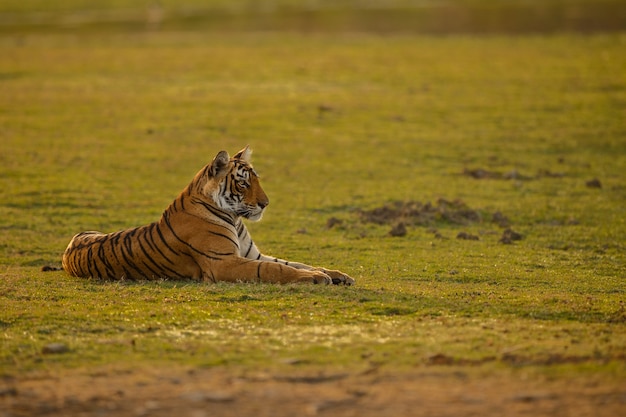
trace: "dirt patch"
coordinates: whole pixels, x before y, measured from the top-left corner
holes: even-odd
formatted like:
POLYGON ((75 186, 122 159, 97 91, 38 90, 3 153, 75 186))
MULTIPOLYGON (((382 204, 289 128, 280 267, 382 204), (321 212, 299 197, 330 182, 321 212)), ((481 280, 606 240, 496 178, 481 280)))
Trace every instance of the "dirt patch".
POLYGON ((470 177, 476 179, 490 179, 513 180, 530 180, 534 178, 529 176, 522 174, 516 170, 512 170, 504 173, 496 171, 491 171, 486 169, 480 168, 474 169, 464 169, 462 174, 470 177))
MULTIPOLYGON (((402 237, 407 235, 409 227, 417 226, 428 227, 429 231, 433 233, 436 238, 442 239, 446 238, 433 226, 439 224, 448 224, 460 226, 466 226, 478 223, 482 223, 485 216, 481 211, 470 207, 460 199, 448 200, 441 198, 434 203, 428 202, 424 203, 416 201, 395 201, 370 210, 361 210, 357 211, 361 222, 392 226, 387 235, 395 237, 402 237)), ((522 239, 522 235, 510 229, 511 222, 508 217, 499 211, 491 214, 491 223, 505 229, 499 241, 500 243, 509 244, 522 239)), ((480 240, 479 236, 465 231, 461 231, 456 234, 457 239, 472 241, 480 240)), ((342 220, 332 217, 327 220, 327 228, 332 228, 339 225, 345 225, 342 220)), ((490 234, 498 234, 494 232, 490 234)))
MULTIPOLYGON (((541 169, 534 175, 524 175, 515 169, 505 172, 490 170, 482 168, 466 168, 462 171, 461 175, 469 177, 478 180, 510 180, 523 181, 538 180, 544 178, 561 178, 566 177, 566 174, 562 172, 555 172, 548 169, 541 169)), ((598 178, 594 178, 585 182, 585 185, 590 188, 602 189, 602 183, 598 178)), ((561 159, 559 162, 564 163, 561 159)))
POLYGON ((381 225, 386 224, 402 223, 413 226, 415 225, 428 226, 438 222, 443 222, 461 225, 466 225, 482 221, 482 217, 479 211, 472 209, 459 199, 452 201, 440 198, 433 205, 431 202, 423 203, 416 201, 396 201, 371 210, 360 211, 359 213, 362 221, 381 225))
POLYGON ((482 168, 467 169, 467 168, 463 170, 462 175, 481 180, 485 179, 508 180, 526 181, 544 178, 560 178, 565 177, 565 173, 561 172, 556 172, 546 169, 540 169, 534 176, 528 175, 524 175, 515 169, 505 172, 495 171, 482 168))
POLYGON ((477 366, 460 366, 445 355, 434 355, 430 365, 409 371, 393 372, 374 367, 356 372, 345 372, 328 370, 279 372, 259 371, 236 371, 224 368, 204 369, 177 369, 75 371, 54 375, 37 374, 16 378, 0 378, 0 416, 62 416, 169 417, 175 415, 196 417, 213 416, 261 417, 302 416, 378 416, 383 415, 406 416, 525 416, 581 416, 611 417, 626 414, 626 388, 618 381, 597 380, 593 377, 574 379, 562 377, 543 378, 532 373, 505 371, 484 375, 477 366))

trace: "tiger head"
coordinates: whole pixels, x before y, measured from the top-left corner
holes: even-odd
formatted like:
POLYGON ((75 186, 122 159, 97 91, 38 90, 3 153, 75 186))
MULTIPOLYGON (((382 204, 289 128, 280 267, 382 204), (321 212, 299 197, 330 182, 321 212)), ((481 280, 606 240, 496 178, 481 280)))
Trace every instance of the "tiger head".
POLYGON ((203 193, 211 198, 220 209, 253 221, 260 220, 269 202, 268 198, 261 186, 258 175, 250 163, 252 151, 247 146, 232 157, 225 151, 220 151, 208 167, 208 180, 204 186, 203 193))

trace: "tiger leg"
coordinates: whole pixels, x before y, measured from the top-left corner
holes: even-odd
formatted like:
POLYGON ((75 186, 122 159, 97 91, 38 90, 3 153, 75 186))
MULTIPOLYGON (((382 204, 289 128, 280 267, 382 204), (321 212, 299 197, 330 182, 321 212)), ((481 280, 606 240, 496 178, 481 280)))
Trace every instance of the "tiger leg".
POLYGON ((229 257, 218 261, 206 262, 201 266, 203 271, 203 278, 208 281, 226 281, 233 282, 242 281, 246 282, 289 283, 300 283, 329 284, 333 281, 327 274, 319 270, 315 270, 297 269, 293 267, 279 263, 246 259, 241 257, 229 257))
POLYGON ((342 284, 347 285, 351 285, 355 284, 355 280, 348 275, 338 270, 332 270, 320 267, 316 267, 301 263, 288 261, 282 259, 270 257, 265 255, 261 254, 259 260, 269 262, 277 263, 295 268, 301 270, 318 271, 322 272, 327 275, 331 278, 333 284, 337 285, 342 284))
POLYGON ((327 275, 331 278, 333 284, 339 284, 352 285, 356 282, 353 278, 341 271, 315 267, 303 263, 287 261, 282 259, 263 255, 254 242, 245 225, 239 220, 236 226, 237 230, 241 256, 250 260, 261 261, 280 264, 300 270, 315 271, 319 271, 327 275))

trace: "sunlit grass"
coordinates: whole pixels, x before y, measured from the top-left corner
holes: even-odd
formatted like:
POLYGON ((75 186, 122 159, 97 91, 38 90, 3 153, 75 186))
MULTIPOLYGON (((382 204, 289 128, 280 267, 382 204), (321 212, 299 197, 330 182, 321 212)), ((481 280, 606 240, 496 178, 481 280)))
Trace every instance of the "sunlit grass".
POLYGON ((622 368, 625 345, 624 274, 626 130, 623 115, 626 98, 624 39, 622 35, 476 38, 468 37, 240 35, 167 34, 3 37, 2 42, 0 113, 0 325, 2 372, 14 373, 51 367, 86 367, 112 363, 131 365, 160 362, 209 366, 221 364, 257 367, 292 363, 360 367, 375 363, 401 367, 425 365, 433 355, 506 366, 559 363, 554 357, 574 359, 568 372, 622 368), (254 160, 272 204, 262 222, 248 226, 264 253, 340 269, 357 278, 356 287, 199 284, 194 282, 102 283, 69 277, 62 272, 40 273, 41 265, 59 265, 61 254, 73 233, 94 229, 109 232, 154 221, 201 167, 223 148, 232 153, 249 143, 255 151, 254 160), (437 202, 439 198, 460 199, 481 215, 482 221, 464 225, 439 220, 425 226, 409 226, 405 237, 389 237, 391 226, 363 223, 359 213, 395 201, 437 202), (504 230, 490 219, 499 210, 524 238, 509 245, 498 243, 504 230), (71 351, 63 355, 42 355, 42 347, 51 342, 67 343, 71 351), (501 178, 477 179, 463 173, 478 168, 502 174, 501 178), (456 239, 461 231, 480 237, 478 241, 456 239), (596 177, 602 188, 585 185, 596 177), (341 221, 329 229, 330 217, 341 221))

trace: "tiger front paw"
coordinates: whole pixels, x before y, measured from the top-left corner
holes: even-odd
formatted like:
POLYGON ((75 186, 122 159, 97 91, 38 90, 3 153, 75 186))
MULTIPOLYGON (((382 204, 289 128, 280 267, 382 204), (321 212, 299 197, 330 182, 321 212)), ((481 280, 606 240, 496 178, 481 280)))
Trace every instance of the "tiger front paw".
POLYGON ((329 275, 322 271, 317 270, 315 271, 309 271, 311 272, 311 276, 310 281, 314 284, 323 284, 327 285, 332 283, 333 281, 329 275))
POLYGON ((341 285, 341 284, 349 286, 355 284, 355 279, 346 274, 342 272, 337 270, 333 270, 321 269, 321 270, 330 277, 334 285, 341 285))

